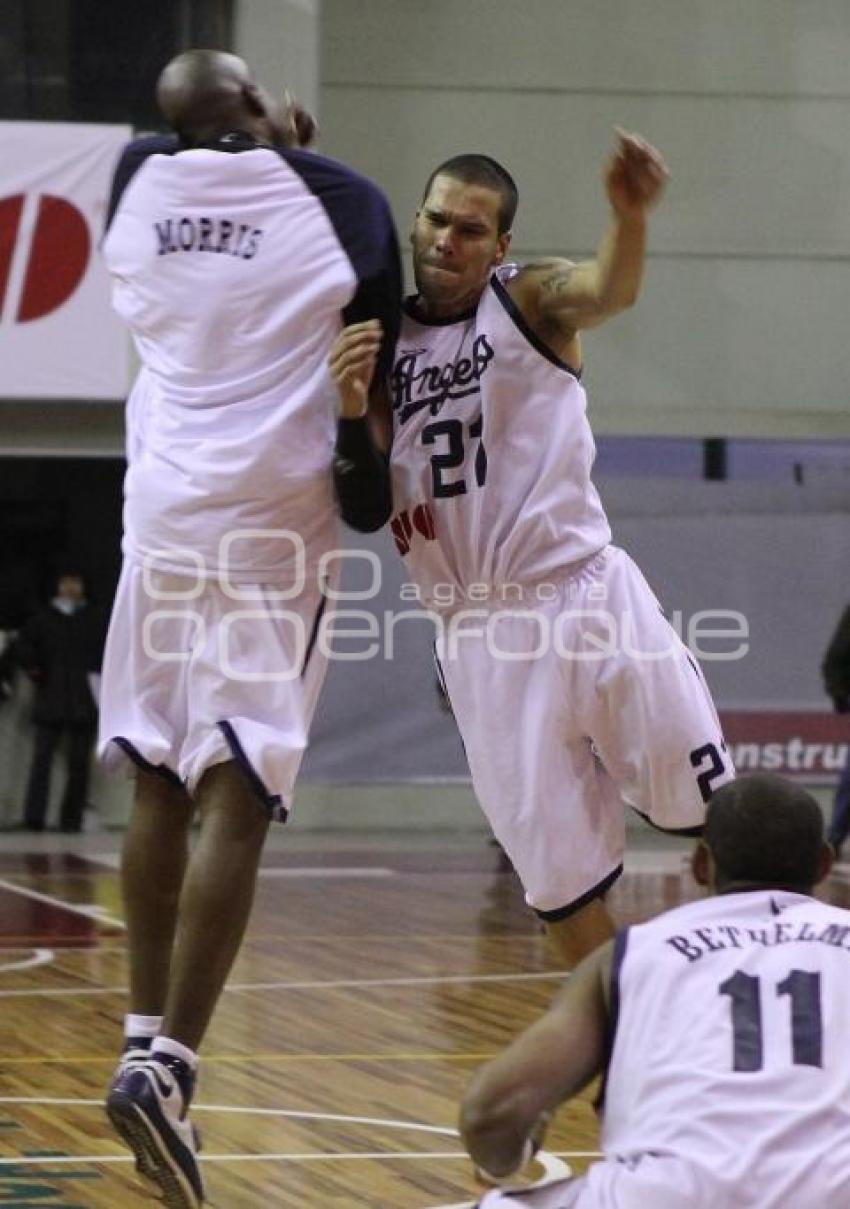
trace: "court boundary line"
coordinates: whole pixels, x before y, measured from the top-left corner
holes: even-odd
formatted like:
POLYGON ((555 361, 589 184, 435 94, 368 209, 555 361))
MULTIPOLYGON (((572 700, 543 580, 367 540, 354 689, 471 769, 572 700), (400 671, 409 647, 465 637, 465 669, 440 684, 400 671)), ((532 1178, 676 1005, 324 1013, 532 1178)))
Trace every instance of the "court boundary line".
MULTIPOLYGON (((462 985, 472 983, 491 983, 564 980, 570 975, 568 971, 536 971, 520 973, 416 976, 407 978, 381 979, 306 980, 226 984, 224 993, 244 993, 275 991, 369 989, 373 987, 406 987, 438 985, 462 985)), ((85 997, 128 994, 128 986, 108 987, 16 988, 0 990, 0 998, 47 997, 85 997)))
MULTIPOLYGON (((459 1160, 470 1161, 466 1150, 439 1152, 402 1151, 358 1152, 307 1152, 247 1154, 229 1153, 214 1154, 204 1152, 199 1156, 201 1163, 299 1161, 306 1162, 317 1161, 423 1159, 459 1160)), ((0 1172, 6 1166, 43 1165, 114 1164, 129 1164, 135 1161, 132 1155, 105 1155, 52 1155, 24 1156, 20 1158, 0 1157, 0 1172)), ((559 1160, 583 1158, 601 1159, 605 1156, 598 1152, 552 1152, 540 1150, 535 1157, 540 1162, 544 1156, 559 1160)))
POLYGON ((106 908, 96 904, 82 904, 72 903, 24 886, 19 885, 4 878, 0 878, 0 890, 5 890, 87 919, 91 922, 127 930, 124 921, 112 916, 106 908))
MULTIPOLYGON (((306 879, 313 877, 319 880, 335 879, 375 879, 394 878, 402 875, 402 871, 383 865, 343 865, 339 866, 279 865, 260 866, 257 873, 259 879, 306 879)), ((101 853, 91 855, 85 854, 84 859, 113 873, 120 873, 121 853, 101 853)))
POLYGON ((56 952, 53 948, 25 946, 17 949, 0 950, 3 954, 19 952, 28 952, 30 956, 20 961, 5 963, 0 963, 0 974, 24 970, 39 968, 46 965, 51 964, 55 961, 56 952))
MULTIPOLYGON (((275 1109, 250 1106, 195 1104, 192 1112, 211 1112, 312 1121, 324 1121, 440 1135, 459 1139, 459 1132, 451 1127, 393 1119, 289 1109, 275 1109)), ((205 1153, 201 1155, 202 1162, 271 1162, 347 1161, 413 1159, 470 1160, 465 1150, 438 1152, 403 1151, 357 1152, 270 1152, 246 1154, 234 1153, 205 1153)), ((0 1157, 0 1168, 22 1165, 120 1164, 134 1162, 133 1155, 104 1155, 82 1156, 41 1154, 36 1156, 0 1157)), ((85 1107, 102 1108, 103 1100, 60 1097, 0 1096, 0 1106, 54 1107, 85 1107)), ((571 1158, 602 1158, 599 1152, 554 1152, 540 1150, 535 1157, 547 1173, 548 1178, 561 1177, 559 1161, 571 1158)))

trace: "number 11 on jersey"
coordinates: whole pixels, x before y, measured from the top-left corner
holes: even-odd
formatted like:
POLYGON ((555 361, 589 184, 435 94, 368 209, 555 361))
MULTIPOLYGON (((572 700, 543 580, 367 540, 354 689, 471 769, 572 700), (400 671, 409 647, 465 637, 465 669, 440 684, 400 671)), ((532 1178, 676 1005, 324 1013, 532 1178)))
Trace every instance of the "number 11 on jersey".
MULTIPOLYGON (((764 1065, 761 979, 738 970, 718 987, 718 992, 731 998, 733 1040, 733 1070, 744 1073, 760 1071, 764 1065)), ((790 997, 792 1058, 794 1065, 822 1066, 822 1018, 820 973, 794 970, 776 986, 776 995, 790 997)))

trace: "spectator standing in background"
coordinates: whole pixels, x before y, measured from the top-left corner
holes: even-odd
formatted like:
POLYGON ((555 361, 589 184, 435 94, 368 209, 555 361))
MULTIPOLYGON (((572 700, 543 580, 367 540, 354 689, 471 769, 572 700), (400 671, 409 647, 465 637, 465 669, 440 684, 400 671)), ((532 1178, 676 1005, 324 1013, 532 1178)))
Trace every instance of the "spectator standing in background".
POLYGON ((41 832, 45 828, 53 760, 63 738, 67 740, 67 781, 60 808, 59 829, 66 833, 81 832, 87 798, 91 755, 97 721, 97 706, 92 689, 92 677, 99 672, 102 652, 101 630, 96 614, 86 599, 84 578, 75 568, 60 573, 55 582, 55 594, 48 605, 37 611, 25 624, 3 659, 23 669, 36 686, 32 715, 34 727, 34 747, 24 806, 24 826, 28 831, 41 832))

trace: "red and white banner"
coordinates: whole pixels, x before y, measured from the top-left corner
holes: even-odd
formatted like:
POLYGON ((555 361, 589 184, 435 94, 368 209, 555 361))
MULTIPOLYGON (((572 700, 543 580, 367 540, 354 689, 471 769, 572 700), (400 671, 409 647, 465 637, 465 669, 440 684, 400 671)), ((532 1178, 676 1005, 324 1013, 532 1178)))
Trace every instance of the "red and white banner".
POLYGON ((724 734, 738 773, 768 771, 813 784, 830 784, 836 781, 847 760, 850 743, 850 714, 756 711, 720 713, 724 734))
POLYGON ((120 150, 133 134, 129 126, 62 123, 0 122, 0 161, 3 165, 0 193, 0 397, 124 399, 129 377, 129 341, 124 329, 111 309, 109 280, 98 254, 111 178, 120 150))

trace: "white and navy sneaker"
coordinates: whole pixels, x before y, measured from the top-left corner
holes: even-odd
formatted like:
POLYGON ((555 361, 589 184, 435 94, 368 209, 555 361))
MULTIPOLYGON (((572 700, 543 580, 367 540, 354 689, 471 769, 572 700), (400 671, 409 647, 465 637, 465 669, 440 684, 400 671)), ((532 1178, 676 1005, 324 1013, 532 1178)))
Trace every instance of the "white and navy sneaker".
POLYGON ((194 1087, 194 1075, 187 1063, 166 1054, 153 1053, 140 1060, 122 1061, 110 1088, 106 1103, 107 1114, 113 1126, 134 1155, 139 1172, 159 1187, 163 1202, 168 1209, 202 1209, 204 1190, 198 1161, 199 1137, 187 1114, 194 1087))
POLYGON ((131 1065, 148 1060, 151 1055, 152 1038, 127 1037, 119 1061, 112 1078, 112 1085, 125 1070, 131 1065))

